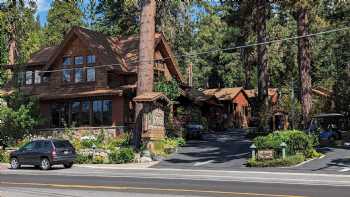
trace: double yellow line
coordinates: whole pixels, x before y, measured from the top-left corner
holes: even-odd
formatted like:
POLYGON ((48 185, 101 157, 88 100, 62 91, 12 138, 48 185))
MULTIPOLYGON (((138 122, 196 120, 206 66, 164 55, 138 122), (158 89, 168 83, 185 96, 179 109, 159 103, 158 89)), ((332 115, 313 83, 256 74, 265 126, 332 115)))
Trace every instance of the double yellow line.
POLYGON ((292 195, 270 194, 259 193, 241 192, 233 192, 219 191, 207 190, 185 189, 163 188, 154 188, 144 187, 112 186, 87 185, 75 185, 55 184, 35 183, 1 182, 0 181, 0 185, 15 186, 22 186, 45 187, 57 188, 68 189, 87 189, 110 190, 114 190, 118 191, 127 190, 133 191, 137 190, 140 191, 151 191, 156 192, 154 191, 169 192, 176 192, 193 193, 212 194, 216 194, 232 196, 255 196, 278 197, 307 197, 305 196, 292 195))

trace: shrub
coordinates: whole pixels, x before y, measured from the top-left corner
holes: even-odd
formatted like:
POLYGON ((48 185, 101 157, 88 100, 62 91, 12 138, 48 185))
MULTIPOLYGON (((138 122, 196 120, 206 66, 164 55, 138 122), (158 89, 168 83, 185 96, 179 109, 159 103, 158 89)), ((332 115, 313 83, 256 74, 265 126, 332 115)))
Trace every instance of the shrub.
POLYGON ((170 149, 174 149, 185 144, 185 140, 182 138, 167 138, 154 142, 153 152, 155 155, 166 156, 172 152, 168 150, 170 149))
POLYGON ((95 164, 100 164, 107 163, 106 160, 106 158, 102 156, 98 155, 96 156, 92 159, 92 163, 95 164))
POLYGON ((8 152, 1 150, 0 151, 0 162, 3 163, 9 163, 10 157, 9 159, 10 156, 8 152))
POLYGON ((129 144, 129 135, 127 134, 125 134, 117 138, 111 138, 108 140, 106 145, 105 148, 112 151, 116 149, 118 147, 127 147, 129 144))
POLYGON ((93 160, 93 159, 92 155, 87 155, 77 154, 76 157, 75 162, 79 164, 91 164, 93 160))
POLYGON ((280 149, 280 144, 283 142, 287 143, 286 152, 289 155, 294 155, 300 152, 301 154, 302 152, 305 157, 309 157, 314 150, 314 146, 316 145, 316 141, 313 136, 311 136, 307 134, 302 131, 292 130, 288 131, 283 131, 272 133, 266 136, 262 136, 256 137, 253 141, 253 142, 256 146, 258 150, 265 149, 273 149, 277 152, 280 153, 281 147, 280 149))
POLYGON ((265 160, 257 160, 249 159, 247 163, 247 166, 250 167, 273 167, 290 166, 297 165, 305 160, 305 156, 302 154, 297 154, 295 155, 286 157, 285 159, 281 159, 265 160))
POLYGON ((112 163, 119 164, 132 162, 133 161, 135 156, 134 152, 132 148, 121 148, 114 151, 112 151, 109 155, 109 161, 112 163))

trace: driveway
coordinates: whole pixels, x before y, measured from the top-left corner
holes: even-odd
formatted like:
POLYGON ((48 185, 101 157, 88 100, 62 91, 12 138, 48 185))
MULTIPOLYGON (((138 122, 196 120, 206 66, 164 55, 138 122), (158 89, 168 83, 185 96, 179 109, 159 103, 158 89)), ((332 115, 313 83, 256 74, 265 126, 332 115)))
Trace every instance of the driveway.
POLYGON ((244 135, 244 130, 240 129, 236 129, 228 131, 206 134, 204 134, 202 140, 196 140, 190 141, 175 154, 153 167, 160 168, 197 168, 203 169, 213 168, 218 169, 231 168, 229 169, 238 168, 244 168, 247 158, 250 157, 250 151, 249 147, 251 143, 244 135))
POLYGON ((325 155, 322 158, 310 160, 296 166, 275 168, 249 168, 244 165, 250 156, 250 149, 251 141, 246 138, 243 130, 239 129, 232 130, 223 132, 207 134, 204 135, 203 140, 198 140, 190 141, 175 154, 157 164, 152 168, 169 168, 192 169, 238 170, 268 171, 287 172, 299 172, 322 173, 328 173, 345 174, 350 173, 350 147, 339 147, 335 148, 327 147, 320 148, 317 150, 325 155))

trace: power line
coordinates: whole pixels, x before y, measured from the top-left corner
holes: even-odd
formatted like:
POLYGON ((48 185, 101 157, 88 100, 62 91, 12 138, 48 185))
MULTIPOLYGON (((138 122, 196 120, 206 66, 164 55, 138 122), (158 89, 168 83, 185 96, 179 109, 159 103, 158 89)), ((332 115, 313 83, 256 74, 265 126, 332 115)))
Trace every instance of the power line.
MULTIPOLYGON (((242 45, 233 47, 223 48, 213 50, 194 53, 185 54, 181 55, 174 55, 173 57, 169 57, 151 60, 149 60, 128 62, 125 63, 132 64, 144 62, 162 61, 170 59, 174 57, 175 58, 189 57, 206 54, 215 53, 222 51, 229 51, 238 49, 242 49, 262 45, 268 45, 272 44, 277 43, 304 38, 311 37, 319 36, 320 35, 333 33, 341 31, 345 31, 350 30, 350 27, 343 27, 345 28, 340 28, 323 31, 315 33, 308 34, 303 36, 296 36, 279 39, 264 42, 247 44, 248 45, 242 45)), ((76 68, 66 68, 62 69, 59 69, 47 71, 37 71, 41 73, 46 73, 59 72, 65 70, 70 71, 68 70, 73 70, 76 68)), ((108 64, 104 65, 93 66, 93 68, 111 67, 120 66, 124 67, 124 65, 122 64, 108 64)), ((84 69, 88 69, 90 67, 81 67, 84 69)))

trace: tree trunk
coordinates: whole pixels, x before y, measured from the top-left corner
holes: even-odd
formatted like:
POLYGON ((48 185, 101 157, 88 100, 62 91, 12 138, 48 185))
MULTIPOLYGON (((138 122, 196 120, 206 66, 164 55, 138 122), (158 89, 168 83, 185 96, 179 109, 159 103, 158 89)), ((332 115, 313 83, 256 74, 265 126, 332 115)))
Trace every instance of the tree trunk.
MULTIPOLYGON (((155 24, 156 4, 156 0, 143 0, 142 4, 141 21, 140 34, 139 57, 138 75, 137 86, 137 95, 140 95, 144 93, 153 91, 153 70, 154 54, 155 32, 155 24)), ((135 109, 135 118, 134 141, 134 145, 137 150, 141 144, 142 126, 143 107, 141 103, 137 103, 135 109)))
MULTIPOLYGON (((260 127, 267 127, 267 116, 269 104, 268 101, 268 79, 269 81, 268 72, 268 68, 267 49, 266 45, 257 45, 258 67, 258 95, 259 111, 260 127)), ((256 0, 257 12, 257 23, 256 27, 257 35, 257 42, 259 43, 266 42, 266 23, 267 11, 266 13, 267 5, 267 0, 256 0)))
MULTIPOLYGON (((301 97, 303 117, 303 124, 306 129, 310 120, 310 111, 312 106, 311 85, 311 80, 310 71, 311 67, 310 58, 310 46, 309 39, 310 38, 307 37, 298 39, 298 57, 299 71, 301 83, 301 97)), ((300 8, 297 13, 298 36, 304 36, 308 34, 308 10, 305 8, 300 8)))
POLYGON ((15 38, 15 36, 12 36, 11 40, 9 42, 8 60, 8 62, 10 65, 14 65, 16 63, 17 55, 17 46, 15 38))

